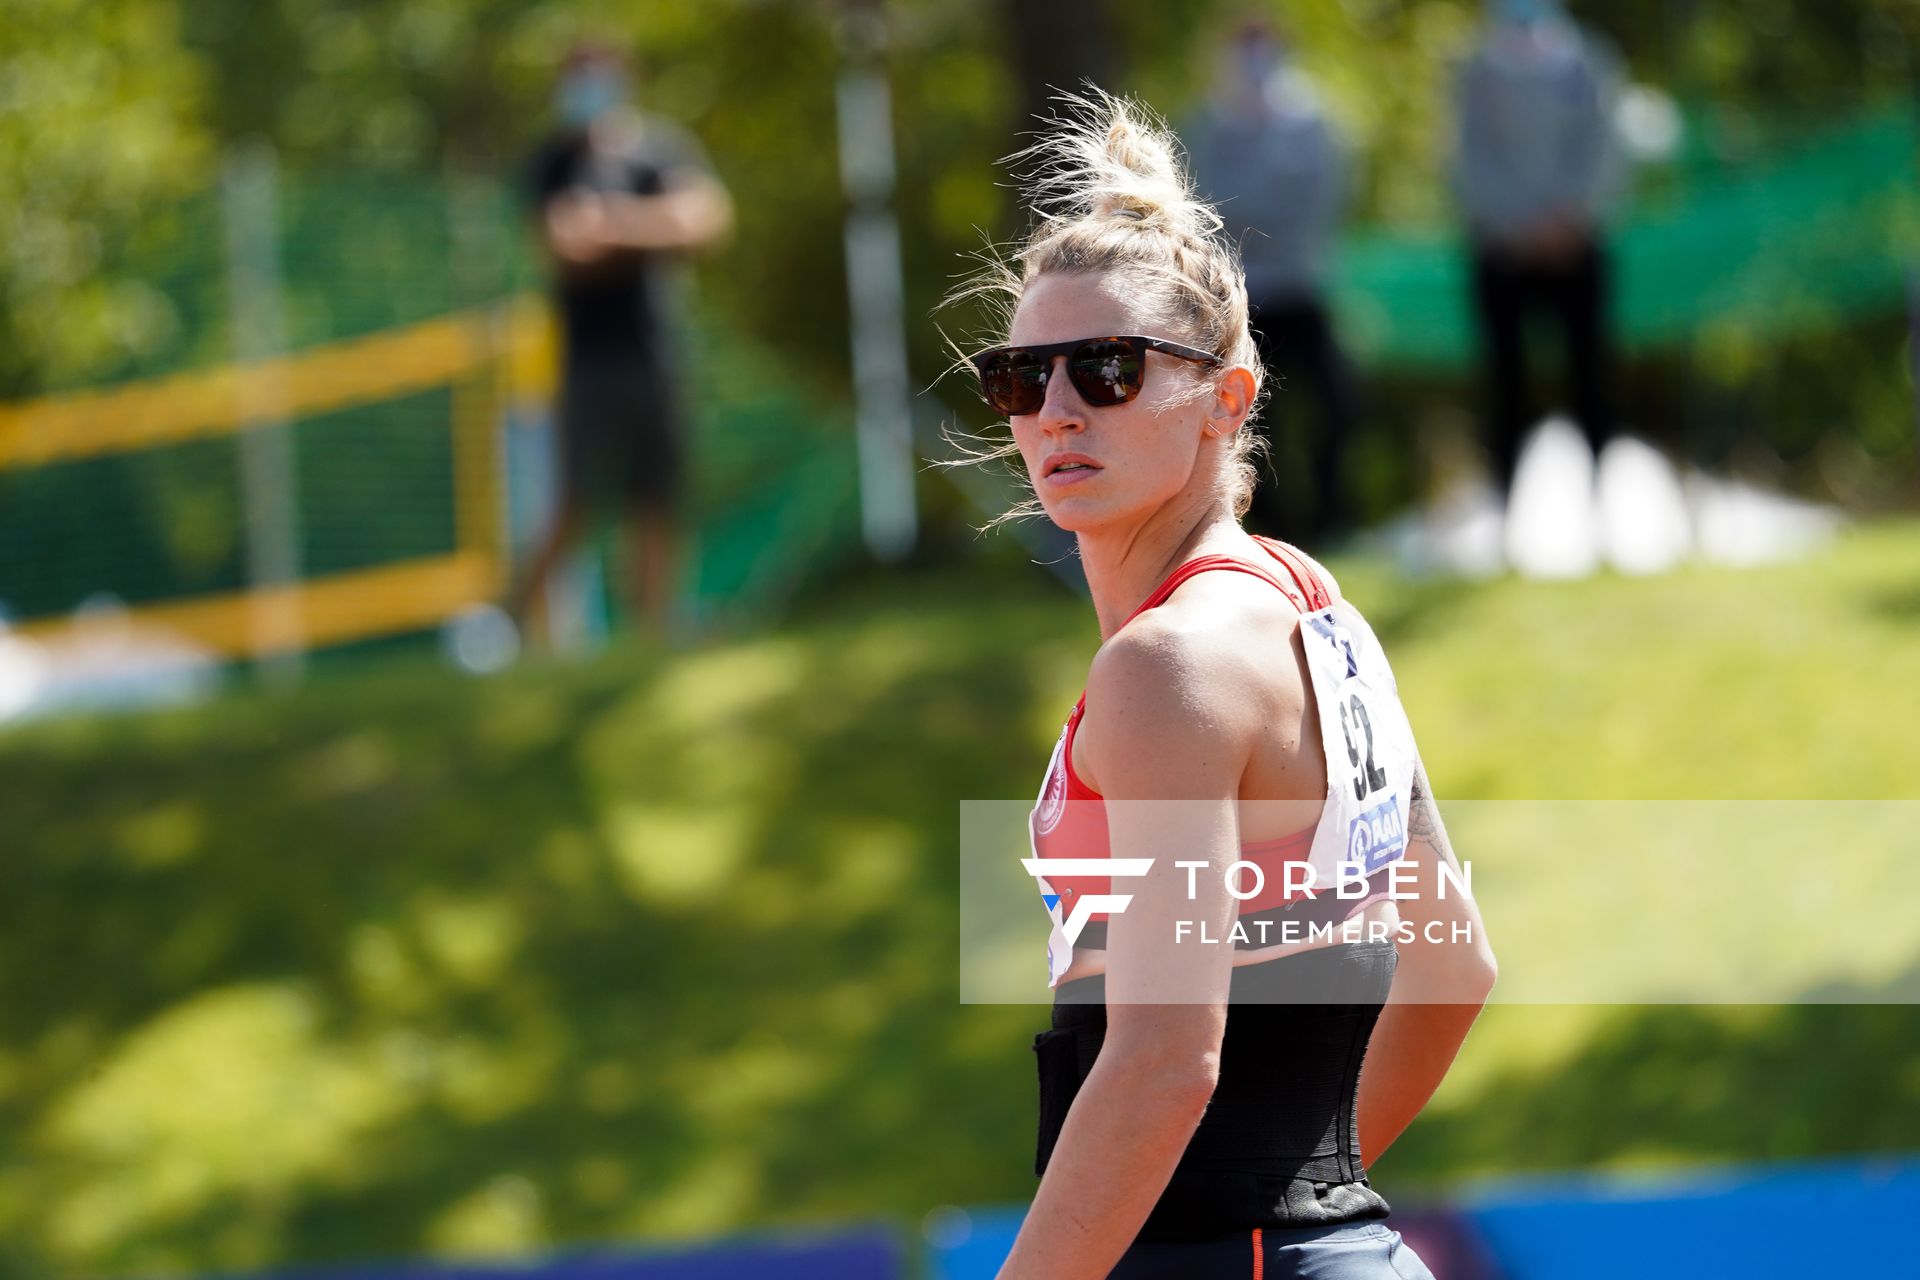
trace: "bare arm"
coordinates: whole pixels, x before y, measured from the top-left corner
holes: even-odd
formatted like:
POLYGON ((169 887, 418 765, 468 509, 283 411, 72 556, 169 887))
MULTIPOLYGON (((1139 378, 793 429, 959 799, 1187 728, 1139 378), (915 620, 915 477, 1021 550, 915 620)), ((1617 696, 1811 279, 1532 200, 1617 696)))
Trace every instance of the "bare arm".
POLYGON ((1107 1034, 1098 1057, 1069 1112, 1000 1280, 1100 1280, 1128 1248, 1168 1183, 1217 1083, 1233 954, 1231 946, 1174 945, 1174 920, 1202 921, 1216 939, 1231 927, 1238 905, 1226 892, 1225 869, 1238 855, 1237 792, 1253 745, 1253 728, 1238 721, 1208 655, 1148 624, 1116 637, 1097 661, 1088 683, 1089 706, 1099 707, 1100 725, 1082 739, 1107 795, 1110 852, 1114 858, 1154 858, 1153 872, 1141 879, 1114 878, 1113 892, 1132 894, 1132 902, 1109 918, 1107 964, 1107 1034), (1178 861, 1205 861, 1193 878, 1194 897, 1178 861))
POLYGON ((610 197, 615 242, 622 248, 638 250, 697 250, 722 239, 731 232, 733 215, 730 197, 718 181, 704 174, 689 178, 657 196, 617 195, 610 197))
MULTIPOLYGON (((1037 1193, 998 1280, 1095 1280, 1107 1276, 1152 1210, 1199 1121, 1212 1091, 1212 1081, 1196 1064, 1121 1053, 1105 1047, 1075 1098, 1037 1193)), ((1175 1020, 1162 1030, 1169 1041, 1188 1034, 1179 1024, 1195 1007, 1175 1006, 1175 1020)))
POLYGON ((733 215, 730 197, 716 179, 700 174, 661 194, 645 196, 602 192, 565 192, 548 201, 541 224, 548 249, 563 262, 580 265, 597 262, 616 252, 691 251, 720 241, 732 232, 733 215))
POLYGON ((1458 867, 1421 762, 1415 759, 1408 829, 1409 858, 1418 868, 1419 899, 1402 901, 1402 919, 1414 927, 1418 940, 1401 944, 1393 987, 1369 1045, 1359 1085, 1357 1107, 1361 1149, 1369 1164, 1386 1151, 1428 1102, 1454 1060, 1495 981, 1497 968, 1476 904, 1453 889, 1443 901, 1436 894, 1439 864, 1458 867), (1470 939, 1456 940, 1457 926, 1471 931, 1470 939))

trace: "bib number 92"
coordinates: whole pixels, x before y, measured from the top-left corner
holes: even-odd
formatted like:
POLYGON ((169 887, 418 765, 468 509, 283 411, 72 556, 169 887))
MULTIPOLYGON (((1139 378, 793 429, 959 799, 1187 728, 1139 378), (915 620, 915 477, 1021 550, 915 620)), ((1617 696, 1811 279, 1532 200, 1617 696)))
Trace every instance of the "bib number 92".
POLYGON ((1364 702, 1356 691, 1340 704, 1340 717, 1349 759, 1355 771, 1352 783, 1357 801, 1363 802, 1371 795, 1386 788, 1387 774, 1376 765, 1374 731, 1364 702), (1360 742, 1356 742, 1356 728, 1364 740, 1364 753, 1360 742))

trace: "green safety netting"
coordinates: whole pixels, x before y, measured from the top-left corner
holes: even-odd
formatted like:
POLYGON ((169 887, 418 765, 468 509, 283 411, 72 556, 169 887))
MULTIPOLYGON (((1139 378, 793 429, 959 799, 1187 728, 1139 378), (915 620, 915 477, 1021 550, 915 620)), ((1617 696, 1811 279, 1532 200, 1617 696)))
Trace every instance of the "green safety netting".
MULTIPOLYGON (((1616 274, 1612 320, 1627 350, 1647 350, 1732 334, 1757 344, 1779 340, 1859 314, 1898 308, 1920 250, 1920 190, 1914 178, 1920 135, 1911 106, 1893 104, 1824 122, 1727 119, 1705 110, 1687 113, 1686 144, 1668 171, 1643 174, 1644 191, 1626 204, 1608 236, 1616 274), (1745 139, 1736 158, 1729 135, 1745 139)), ((1456 230, 1397 231, 1360 229, 1345 238, 1338 257, 1336 301, 1348 341, 1370 363, 1456 369, 1472 359, 1474 340, 1463 245, 1456 230)))

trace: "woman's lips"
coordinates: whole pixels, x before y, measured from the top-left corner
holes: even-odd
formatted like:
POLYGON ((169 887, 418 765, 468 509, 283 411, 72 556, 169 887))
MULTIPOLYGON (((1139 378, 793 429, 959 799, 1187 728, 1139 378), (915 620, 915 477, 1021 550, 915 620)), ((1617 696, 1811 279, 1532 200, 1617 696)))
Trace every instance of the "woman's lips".
POLYGON ((1100 469, 1095 467, 1075 467, 1070 469, 1058 470, 1052 472, 1045 477, 1045 483, 1050 487, 1058 488, 1070 486, 1098 474, 1100 469))

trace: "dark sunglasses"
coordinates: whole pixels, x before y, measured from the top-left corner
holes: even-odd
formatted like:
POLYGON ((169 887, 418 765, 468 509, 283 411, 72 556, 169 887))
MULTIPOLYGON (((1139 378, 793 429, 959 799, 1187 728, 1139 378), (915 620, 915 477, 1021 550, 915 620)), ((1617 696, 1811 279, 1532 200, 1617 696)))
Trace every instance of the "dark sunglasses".
POLYGON ((1045 345, 995 348, 972 358, 988 403, 998 413, 1018 415, 1035 413, 1041 408, 1056 356, 1065 356, 1069 381, 1089 405, 1103 407, 1130 402, 1142 391, 1148 350, 1187 360, 1218 367, 1226 362, 1210 352, 1162 339, 1142 336, 1108 336, 1045 345))

